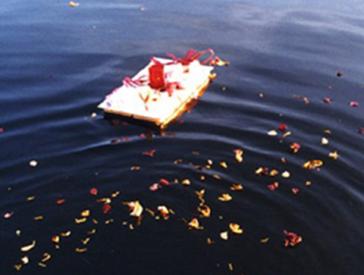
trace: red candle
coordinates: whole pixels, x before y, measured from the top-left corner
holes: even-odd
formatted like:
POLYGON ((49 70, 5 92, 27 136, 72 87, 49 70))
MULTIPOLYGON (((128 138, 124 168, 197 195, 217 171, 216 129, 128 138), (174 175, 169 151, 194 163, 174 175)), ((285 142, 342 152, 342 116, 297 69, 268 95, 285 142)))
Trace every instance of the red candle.
POLYGON ((153 65, 149 67, 149 84, 151 88, 160 90, 165 88, 164 70, 164 66, 163 64, 158 62, 153 65))

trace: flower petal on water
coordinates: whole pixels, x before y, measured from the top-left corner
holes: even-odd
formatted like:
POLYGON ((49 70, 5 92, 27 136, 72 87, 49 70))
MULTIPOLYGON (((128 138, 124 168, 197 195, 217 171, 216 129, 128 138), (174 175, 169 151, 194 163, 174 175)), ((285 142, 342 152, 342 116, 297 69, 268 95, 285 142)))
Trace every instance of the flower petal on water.
POLYGON ((23 252, 27 252, 31 250, 35 247, 36 243, 36 242, 34 239, 31 244, 26 245, 20 248, 22 249, 19 249, 23 252))

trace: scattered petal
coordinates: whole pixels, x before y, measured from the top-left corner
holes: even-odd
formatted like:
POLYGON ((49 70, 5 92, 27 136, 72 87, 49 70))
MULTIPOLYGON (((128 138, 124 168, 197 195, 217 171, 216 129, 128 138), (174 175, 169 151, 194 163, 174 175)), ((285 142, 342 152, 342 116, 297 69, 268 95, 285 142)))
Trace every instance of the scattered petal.
POLYGON ((230 190, 235 191, 243 191, 244 188, 243 188, 242 184, 233 184, 230 186, 230 190))
POLYGON ((296 195, 297 194, 300 192, 300 189, 296 187, 292 187, 294 188, 291 188, 292 193, 296 195))
POLYGON ((53 237, 52 235, 51 241, 55 244, 59 244, 60 242, 60 236, 58 235, 54 235, 53 237))
POLYGON ((164 219, 168 219, 170 214, 170 212, 168 208, 166 206, 162 205, 161 206, 157 206, 159 207, 157 208, 160 214, 164 219))
POLYGON ((277 136, 278 134, 276 130, 271 130, 266 133, 270 136, 277 136))
POLYGON ((283 232, 285 236, 284 245, 286 247, 293 247, 297 245, 302 242, 303 238, 296 233, 287 231, 288 230, 284 230, 283 232))
POLYGON ((94 187, 89 190, 90 195, 95 196, 99 195, 98 194, 98 189, 94 187))
POLYGON ((286 171, 285 171, 280 175, 284 178, 289 178, 290 176, 290 172, 286 171))
POLYGON ((311 170, 314 169, 321 167, 323 165, 323 161, 321 160, 310 160, 308 161, 303 164, 303 168, 311 170))
POLYGON ((189 228, 194 229, 201 230, 204 228, 202 227, 201 227, 197 218, 193 218, 188 224, 189 228))
POLYGON ((339 155, 337 151, 335 151, 337 150, 333 151, 329 153, 329 157, 335 160, 337 160, 339 157, 339 155))
POLYGON ((183 179, 181 183, 184 185, 188 186, 191 185, 191 181, 188 179, 183 179))
POLYGON ((268 185, 267 186, 267 187, 270 191, 274 191, 279 188, 279 183, 278 182, 274 182, 268 185))
POLYGON ((269 237, 265 237, 265 238, 260 239, 260 243, 264 244, 269 243, 267 242, 271 239, 269 237))
POLYGON ((103 214, 107 214, 111 211, 112 207, 110 204, 106 203, 104 204, 103 205, 102 210, 103 214))
POLYGON ((87 248, 75 248, 75 252, 78 253, 85 253, 87 250, 87 248))
POLYGON ((293 153, 296 153, 301 149, 301 145, 299 143, 295 142, 291 144, 290 147, 290 148, 293 153))
POLYGON ((144 156, 153 157, 155 156, 156 150, 154 149, 149 150, 144 152, 143 153, 144 156))
POLYGON ((25 265, 29 263, 29 259, 28 256, 24 256, 21 258, 21 262, 25 265))
POLYGON ((4 219, 9 219, 13 216, 14 212, 10 211, 12 212, 7 212, 3 215, 4 219))
POLYGON ((239 149, 235 149, 234 152, 236 161, 240 163, 243 161, 243 152, 244 154, 243 150, 239 149))
POLYGON ((91 212, 89 211, 91 210, 86 209, 88 210, 83 210, 81 213, 81 217, 89 217, 91 212))
POLYGON ((23 252, 27 252, 31 250, 35 247, 36 243, 36 242, 34 239, 31 244, 26 245, 20 248, 22 249, 19 249, 23 252))
POLYGON ((221 167, 225 168, 226 170, 228 167, 228 166, 226 162, 224 161, 223 161, 219 163, 221 167))
POLYGON ((327 104, 331 104, 332 103, 332 99, 329 97, 324 97, 323 100, 323 102, 327 104))
POLYGON ((288 128, 288 126, 286 124, 282 123, 280 123, 278 127, 278 130, 281 132, 286 132, 288 128))
POLYGON ((204 204, 204 205, 199 206, 198 209, 198 210, 201 215, 201 216, 206 218, 210 217, 211 213, 211 210, 209 206, 204 204))
POLYGON ((350 101, 349 105, 351 106, 349 107, 355 107, 353 108, 358 107, 359 107, 359 102, 355 101, 350 101))
POLYGON ((130 212, 130 216, 139 217, 142 215, 143 211, 143 207, 140 203, 139 201, 130 201, 132 202, 127 202, 126 204, 129 208, 130 212))
POLYGON ((65 199, 57 199, 56 202, 57 205, 63 205, 65 203, 65 199))
POLYGON ((225 193, 221 194, 218 198, 218 200, 219 200, 223 202, 227 202, 232 200, 232 196, 231 195, 227 193, 225 193))
POLYGON ((326 145, 329 144, 329 140, 325 137, 322 137, 321 139, 321 143, 322 145, 326 145))
POLYGON ((165 179, 166 178, 161 178, 159 182, 160 182, 161 185, 166 186, 170 185, 170 184, 169 180, 165 179))
POLYGON ((39 163, 35 160, 31 160, 29 163, 30 166, 32 167, 36 167, 38 164, 39 163))
POLYGON ((42 256, 41 262, 44 263, 50 260, 51 259, 51 255, 49 253, 45 252, 44 254, 43 252, 43 258, 42 256))
POLYGON ((279 171, 275 169, 273 169, 269 172, 269 176, 274 177, 278 175, 279 173, 279 171))
POLYGON ((71 1, 67 4, 71 7, 78 7, 80 4, 79 3, 74 1, 71 1))
POLYGON ((153 183, 149 188, 150 191, 154 192, 158 190, 159 188, 160 190, 160 185, 157 183, 153 183))
POLYGON ((220 238, 224 240, 228 240, 228 231, 225 231, 220 233, 220 238))
POLYGON ((235 234, 243 234, 243 230, 240 226, 239 224, 235 223, 230 223, 229 226, 230 230, 235 234))

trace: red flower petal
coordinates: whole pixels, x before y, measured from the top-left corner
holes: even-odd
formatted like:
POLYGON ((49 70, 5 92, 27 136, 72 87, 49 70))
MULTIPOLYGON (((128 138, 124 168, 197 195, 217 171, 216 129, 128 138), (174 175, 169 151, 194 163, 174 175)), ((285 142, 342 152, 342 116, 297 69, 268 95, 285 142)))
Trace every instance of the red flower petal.
POLYGON ((156 150, 154 149, 149 150, 144 152, 143 153, 144 156, 153 157, 155 156, 156 150))
POLYGON ((9 219, 13 216, 14 212, 7 212, 3 215, 4 219, 9 219))
POLYGON ((57 205, 61 205, 65 203, 65 199, 57 199, 56 202, 57 205))
POLYGON ((161 178, 159 182, 160 182, 161 185, 166 186, 170 185, 170 184, 169 180, 165 179, 166 178, 161 178))
POLYGON ((287 127, 288 128, 286 124, 282 123, 281 122, 278 128, 279 131, 283 132, 287 131, 287 127))
POLYGON ((323 102, 327 104, 331 104, 332 103, 332 99, 329 97, 324 97, 323 100, 323 102))
POLYGON ((96 188, 91 188, 89 192, 91 195, 96 196, 98 193, 98 189, 96 188))
POLYGON ((0 128, 0 133, 2 133, 6 130, 4 128, 0 128))
POLYGON ((288 230, 284 230, 283 232, 285 236, 284 245, 286 247, 293 247, 297 245, 303 241, 302 237, 296 233, 287 231, 288 230))
POLYGON ((278 187, 279 189, 279 183, 278 182, 274 182, 268 185, 267 184, 267 188, 271 191, 275 191, 278 187))
POLYGON ((359 107, 359 102, 355 101, 350 101, 349 105, 351 106, 349 107, 359 107))
POLYGON ((154 183, 149 187, 150 191, 154 192, 158 190, 160 187, 161 186, 157 183, 154 183))
POLYGON ((104 214, 108 214, 111 210, 112 208, 110 204, 104 204, 102 208, 103 215, 104 214))

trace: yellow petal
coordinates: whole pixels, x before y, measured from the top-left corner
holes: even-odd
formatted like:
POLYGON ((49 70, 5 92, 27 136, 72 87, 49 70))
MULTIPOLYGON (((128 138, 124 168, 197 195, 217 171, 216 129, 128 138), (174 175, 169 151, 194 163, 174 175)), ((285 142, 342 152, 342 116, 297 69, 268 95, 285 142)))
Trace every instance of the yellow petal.
POLYGON ((225 232, 221 232, 220 235, 221 239, 226 240, 228 240, 228 231, 223 231, 225 232))
POLYGON ((236 149, 234 150, 235 156, 236 161, 240 163, 241 162, 243 161, 243 152, 244 154, 243 150, 239 149, 236 149))
POLYGON ((232 200, 232 196, 231 195, 227 193, 225 193, 221 194, 218 198, 219 200, 223 202, 227 202, 232 200))
POLYGON ((210 217, 211 213, 211 210, 209 206, 205 205, 202 205, 198 207, 198 210, 203 217, 210 217))
POLYGON ((243 234, 243 230, 240 226, 239 224, 234 223, 230 223, 229 226, 230 229, 233 233, 238 234, 243 234))
POLYGON ((23 246, 20 250, 23 252, 27 252, 31 250, 35 247, 36 243, 36 242, 34 239, 31 244, 23 246))
POLYGON ((303 165, 304 168, 307 169, 311 170, 317 168, 321 167, 323 165, 323 161, 321 160, 310 160, 306 162, 303 165))
POLYGON ((202 227, 201 227, 197 218, 193 218, 188 224, 188 225, 190 228, 200 230, 204 228, 202 227))
POLYGON ((230 190, 235 191, 241 191, 245 188, 240 184, 233 184, 230 186, 230 190))

